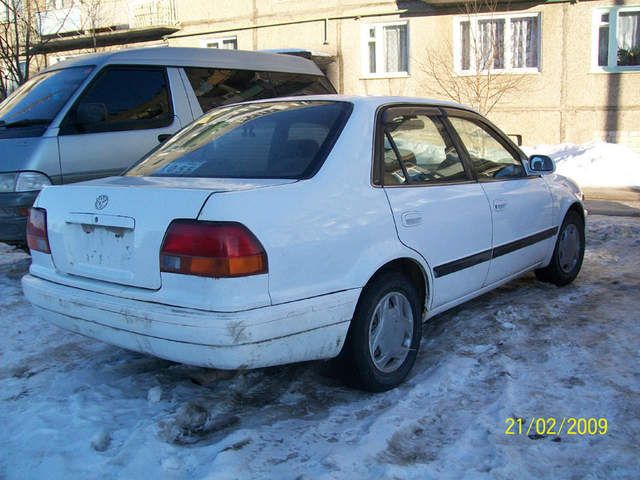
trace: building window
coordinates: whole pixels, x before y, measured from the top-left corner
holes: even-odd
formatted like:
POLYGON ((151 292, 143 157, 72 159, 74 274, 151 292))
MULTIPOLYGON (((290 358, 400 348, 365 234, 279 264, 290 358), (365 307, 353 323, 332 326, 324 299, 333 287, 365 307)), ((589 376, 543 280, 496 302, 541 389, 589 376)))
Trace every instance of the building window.
POLYGON ((233 37, 217 38, 208 39, 203 42, 205 48, 213 48, 222 49, 237 50, 238 48, 237 41, 237 37, 233 37))
POLYGON ((46 8, 46 10, 57 10, 72 6, 72 1, 70 0, 48 0, 45 4, 46 8))
POLYGON ((454 55, 457 70, 462 73, 470 73, 490 71, 520 72, 525 71, 538 72, 540 65, 540 16, 537 12, 532 14, 515 14, 465 17, 457 18, 455 22, 455 47, 454 55))
POLYGON ((601 69, 613 71, 640 70, 640 6, 633 7, 612 7, 605 9, 600 8, 594 11, 594 65, 601 69))
POLYGON ((3 2, 0 2, 0 24, 8 23, 11 16, 9 10, 9 6, 3 2))
POLYGON ((383 76, 406 75, 408 71, 408 28, 407 21, 381 24, 369 24, 363 26, 363 55, 364 75, 369 77, 374 76, 383 76))

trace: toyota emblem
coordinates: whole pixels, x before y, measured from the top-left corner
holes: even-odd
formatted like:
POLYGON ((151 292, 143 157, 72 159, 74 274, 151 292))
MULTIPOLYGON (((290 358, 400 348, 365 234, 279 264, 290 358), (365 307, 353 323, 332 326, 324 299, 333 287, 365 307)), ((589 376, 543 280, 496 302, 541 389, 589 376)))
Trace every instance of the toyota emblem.
POLYGON ((99 210, 103 209, 107 206, 109 199, 107 195, 100 195, 96 198, 95 203, 95 208, 99 210))

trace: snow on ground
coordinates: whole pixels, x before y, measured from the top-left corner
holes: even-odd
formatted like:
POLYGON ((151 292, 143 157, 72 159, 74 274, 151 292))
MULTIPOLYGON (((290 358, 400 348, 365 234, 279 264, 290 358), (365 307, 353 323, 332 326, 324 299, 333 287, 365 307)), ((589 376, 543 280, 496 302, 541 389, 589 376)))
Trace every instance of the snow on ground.
POLYGON ((529 155, 537 153, 548 155, 555 160, 558 173, 573 179, 582 187, 640 187, 640 154, 623 145, 600 142, 593 142, 579 145, 568 143, 553 145, 542 145, 522 148, 529 155))
POLYGON ((575 284, 561 289, 538 282, 530 274, 465 305, 431 320, 425 327, 420 356, 408 382, 396 390, 376 395, 350 390, 323 373, 323 364, 312 363, 236 373, 214 371, 181 365, 124 350, 67 332, 38 320, 22 296, 19 281, 29 265, 25 254, 0 246, 0 479, 116 478, 416 478, 640 478, 640 220, 628 218, 592 217, 589 221, 587 253, 583 270, 575 284), (531 418, 536 417, 606 417, 610 428, 605 436, 505 436, 507 417, 531 418))

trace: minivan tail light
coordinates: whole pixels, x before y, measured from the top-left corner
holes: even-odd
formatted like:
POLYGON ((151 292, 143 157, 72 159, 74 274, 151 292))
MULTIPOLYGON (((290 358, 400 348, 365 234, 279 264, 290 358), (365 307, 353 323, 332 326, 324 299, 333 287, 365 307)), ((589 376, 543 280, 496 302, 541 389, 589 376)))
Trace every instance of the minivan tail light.
POLYGON ((27 241, 29 249, 49 254, 51 253, 50 248, 47 231, 47 225, 46 210, 39 208, 31 208, 29 211, 29 215, 27 225, 27 241))
POLYGON ((255 236, 243 224, 232 222, 211 222, 188 220, 175 220, 170 225, 166 233, 160 253, 160 270, 164 272, 211 277, 236 277, 268 273, 266 252, 255 236))

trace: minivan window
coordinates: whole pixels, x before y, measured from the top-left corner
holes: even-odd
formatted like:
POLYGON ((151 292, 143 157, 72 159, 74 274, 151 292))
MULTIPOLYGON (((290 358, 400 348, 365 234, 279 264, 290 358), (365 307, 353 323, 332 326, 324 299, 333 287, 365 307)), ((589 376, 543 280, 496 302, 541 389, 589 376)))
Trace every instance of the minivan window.
POLYGON ((126 176, 152 176, 226 178, 309 178, 319 169, 338 137, 352 110, 352 104, 345 102, 301 101, 264 102, 218 108, 193 123, 126 172, 126 176))
POLYGON ((312 75, 272 72, 259 72, 248 70, 230 70, 209 68, 185 67, 185 71, 203 112, 207 112, 211 109, 229 104, 278 97, 336 93, 325 77, 318 75, 312 75))
POLYGON ((173 116, 166 76, 164 68, 120 67, 110 67, 99 75, 77 102, 65 120, 61 134, 88 133, 158 128, 170 125, 173 121, 173 116))
POLYGON ((185 71, 203 112, 207 112, 214 108, 232 103, 269 98, 276 96, 266 74, 247 70, 231 70, 188 67, 185 71))
POLYGON ((317 75, 294 74, 271 72, 269 75, 278 96, 293 96, 310 95, 329 94, 336 93, 325 77, 317 75))
POLYGON ((82 66, 45 72, 31 78, 4 101, 0 105, 0 125, 6 128, 35 125, 47 125, 52 121, 79 86, 87 77, 94 68, 90 66, 82 66))

